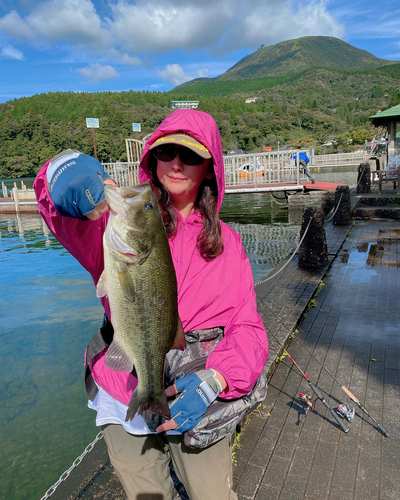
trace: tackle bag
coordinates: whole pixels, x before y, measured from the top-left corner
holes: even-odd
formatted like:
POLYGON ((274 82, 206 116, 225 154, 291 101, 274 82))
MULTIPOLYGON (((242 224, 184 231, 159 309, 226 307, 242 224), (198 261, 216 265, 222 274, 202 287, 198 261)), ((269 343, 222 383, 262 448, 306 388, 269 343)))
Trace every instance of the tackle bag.
MULTIPOLYGON (((252 390, 246 395, 240 398, 232 399, 223 399, 218 397, 209 407, 198 424, 192 429, 183 433, 185 445, 193 448, 204 448, 218 441, 233 432, 239 422, 247 415, 253 411, 266 396, 267 392, 267 381, 265 375, 261 373, 252 390)), ((187 346, 184 351, 172 350, 166 355, 165 372, 165 383, 170 386, 178 379, 205 368, 208 355, 212 352, 224 336, 224 330, 220 327, 193 331, 185 333, 187 346)))

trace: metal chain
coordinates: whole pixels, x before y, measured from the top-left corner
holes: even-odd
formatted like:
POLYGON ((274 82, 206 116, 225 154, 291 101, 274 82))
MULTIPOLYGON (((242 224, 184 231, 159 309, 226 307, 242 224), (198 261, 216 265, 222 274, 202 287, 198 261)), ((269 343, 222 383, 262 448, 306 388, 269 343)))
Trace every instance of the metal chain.
POLYGON ((276 198, 272 195, 271 197, 270 195, 270 200, 274 202, 275 204, 280 205, 287 205, 288 202, 286 198, 285 197, 285 201, 282 203, 278 202, 276 198))
POLYGON ((307 227, 297 247, 294 251, 291 256, 282 268, 277 271, 274 275, 270 276, 269 276, 260 282, 255 285, 259 285, 268 281, 274 278, 275 277, 285 269, 299 249, 307 233, 311 223, 313 217, 310 217, 307 227))
POLYGON ((47 500, 56 490, 60 484, 68 478, 73 469, 77 467, 82 461, 85 456, 90 452, 91 452, 97 442, 103 438, 102 430, 97 435, 94 441, 87 446, 84 451, 80 456, 76 458, 70 468, 65 471, 60 477, 56 483, 52 485, 40 499, 41 500, 47 500))

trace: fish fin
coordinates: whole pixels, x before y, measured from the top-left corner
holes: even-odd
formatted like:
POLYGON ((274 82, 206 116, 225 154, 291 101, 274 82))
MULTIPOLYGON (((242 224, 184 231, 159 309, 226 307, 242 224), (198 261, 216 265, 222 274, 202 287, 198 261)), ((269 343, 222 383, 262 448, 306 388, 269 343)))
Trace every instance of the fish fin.
POLYGON ((116 265, 117 269, 119 282, 122 290, 126 299, 132 302, 136 301, 135 300, 135 290, 133 281, 131 276, 129 272, 129 269, 126 263, 119 261, 117 261, 116 265))
POLYGON ((182 324, 180 318, 178 318, 178 322, 177 331, 175 337, 174 342, 171 348, 172 349, 178 349, 183 351, 186 347, 186 340, 185 335, 182 324))
POLYGON ((105 362, 105 366, 110 369, 114 371, 125 372, 131 372, 133 368, 133 363, 131 362, 120 344, 114 339, 109 348, 106 357, 105 362))
POLYGON ((164 391, 162 395, 159 399, 155 400, 149 400, 148 394, 139 392, 136 388, 132 395, 131 401, 130 401, 126 415, 125 421, 129 421, 133 419, 137 411, 142 415, 146 412, 150 412, 155 413, 169 419, 171 416, 165 392, 164 391))
POLYGON ((100 298, 104 296, 107 295, 106 287, 107 277, 105 271, 103 271, 97 283, 96 288, 96 295, 99 299, 100 298))

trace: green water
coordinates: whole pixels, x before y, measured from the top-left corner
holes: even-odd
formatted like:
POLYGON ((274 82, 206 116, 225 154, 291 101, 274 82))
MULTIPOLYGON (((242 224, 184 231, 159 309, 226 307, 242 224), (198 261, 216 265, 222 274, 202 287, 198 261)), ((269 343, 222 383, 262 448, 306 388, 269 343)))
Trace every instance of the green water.
POLYGON ((8 191, 9 195, 12 190, 13 186, 14 188, 14 183, 16 183, 17 188, 20 189, 22 188, 21 183, 22 180, 26 188, 32 188, 35 177, 30 177, 29 178, 17 179, 0 179, 0 197, 4 196, 1 190, 2 183, 3 181, 8 191))
POLYGON ((88 340, 101 321, 102 311, 87 273, 52 237, 47 237, 40 231, 41 219, 37 217, 0 217, 0 308, 1 312, 0 335, 0 374, 1 412, 0 440, 1 444, 0 465, 0 498, 6 500, 32 499, 39 498, 92 440, 97 432, 93 422, 93 416, 87 408, 83 384, 83 352, 88 340))

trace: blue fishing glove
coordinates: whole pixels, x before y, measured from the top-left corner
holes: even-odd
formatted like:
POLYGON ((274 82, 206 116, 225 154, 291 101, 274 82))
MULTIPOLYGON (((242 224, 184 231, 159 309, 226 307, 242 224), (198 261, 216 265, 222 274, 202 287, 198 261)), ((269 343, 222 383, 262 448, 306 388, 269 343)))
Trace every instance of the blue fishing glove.
POLYGON ((83 220, 87 219, 86 215, 105 199, 103 181, 110 176, 105 172, 103 167, 97 159, 78 151, 69 149, 54 157, 47 169, 47 179, 51 198, 57 211, 61 215, 83 220))
POLYGON ((202 370, 181 378, 175 382, 176 387, 180 395, 170 406, 171 416, 178 425, 177 430, 183 433, 193 428, 199 422, 209 406, 223 390, 221 385, 216 376, 216 372, 212 369, 207 370, 202 370))

